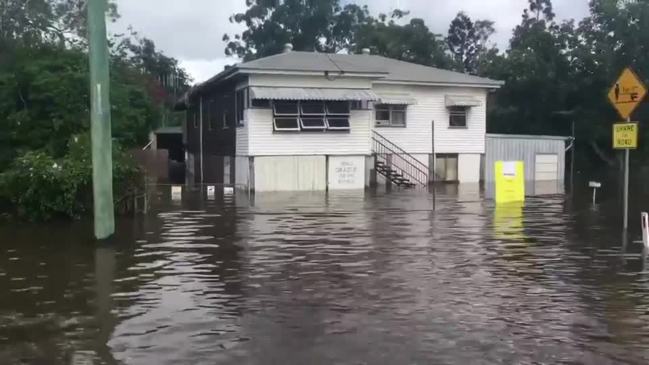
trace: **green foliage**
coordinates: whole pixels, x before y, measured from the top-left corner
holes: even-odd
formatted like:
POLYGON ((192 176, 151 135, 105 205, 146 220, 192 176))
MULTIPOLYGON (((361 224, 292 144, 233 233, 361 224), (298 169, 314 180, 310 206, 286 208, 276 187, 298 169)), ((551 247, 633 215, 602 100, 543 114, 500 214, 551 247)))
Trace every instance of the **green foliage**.
POLYGON ((451 23, 446 40, 449 49, 457 66, 458 71, 473 74, 477 72, 480 62, 480 58, 489 52, 487 42, 495 30, 493 21, 483 20, 472 21, 470 17, 463 12, 459 12, 456 17, 451 23))
MULTIPOLYGON (((86 35, 86 0, 0 0, 0 208, 14 211, 18 216, 35 220, 57 217, 77 217, 91 209, 92 183, 91 157, 87 135, 90 125, 89 74, 86 35)), ((175 124, 182 123, 182 118, 173 113, 172 108, 175 98, 188 89, 189 78, 175 60, 157 51, 152 41, 139 38, 133 31, 129 37, 120 36, 110 41, 111 52, 110 87, 112 127, 114 145, 126 148, 139 148, 147 143, 149 132, 162 123, 171 121, 175 124)), ((116 200, 131 190, 141 187, 140 174, 132 159, 117 148, 113 153, 116 200)), ((107 15, 114 20, 118 16, 115 2, 107 0, 107 15)))
MULTIPOLYGON (((55 158, 42 151, 29 151, 14 160, 10 168, 0 174, 0 201, 8 202, 20 218, 36 221, 58 218, 75 218, 87 213, 92 207, 92 167, 89 135, 81 135, 71 139, 68 153, 61 158, 55 158)), ((142 187, 141 174, 133 159, 116 146, 113 153, 114 169, 114 181, 116 201, 129 194, 131 190, 142 187)))
POLYGON ((377 17, 370 16, 368 8, 349 3, 343 7, 340 0, 286 0, 281 2, 270 0, 249 0, 246 12, 231 15, 230 22, 246 25, 247 29, 233 36, 226 34, 223 39, 228 42, 225 51, 226 55, 236 55, 245 61, 279 53, 283 50, 284 44, 291 43, 296 51, 312 51, 334 53, 343 51, 357 52, 364 48, 370 48, 376 54, 416 63, 442 67, 452 67, 452 62, 446 51, 446 47, 442 39, 430 31, 422 19, 415 18, 403 25, 396 22, 409 13, 396 9, 389 17, 383 13, 377 17))
MULTIPOLYGON (((495 95, 489 106, 488 127, 490 132, 551 134, 566 135, 570 134, 570 122, 575 120, 580 158, 586 162, 615 164, 610 145, 612 123, 620 120, 605 95, 624 67, 631 66, 641 77, 649 75, 649 1, 594 0, 590 2, 590 15, 576 25, 574 21, 556 23, 551 0, 529 0, 530 6, 523 14, 521 22, 514 30, 509 49, 505 54, 489 53, 480 60, 478 72, 482 75, 505 81, 505 85, 495 95)), ((643 104, 632 118, 643 123, 649 116, 649 108, 643 104)), ((639 160, 646 160, 649 146, 641 144, 640 153, 634 155, 639 160)), ((641 139, 649 138, 649 129, 641 128, 641 139)))
MULTIPOLYGON (((87 12, 86 7, 87 0, 0 0, 0 39, 12 39, 28 46, 37 45, 43 43, 56 43, 60 45, 83 45, 87 34, 86 25, 87 12)), ((113 21, 119 17, 116 4, 111 0, 107 2, 107 15, 113 21)))
MULTIPOLYGON (((0 144, 0 171, 13 158, 27 151, 40 150, 55 158, 61 157, 67 151, 67 142, 71 135, 89 130, 89 95, 88 64, 86 54, 76 49, 68 49, 47 45, 26 48, 18 45, 2 48, 9 56, 0 63, 0 138, 4 143, 0 144)), ((148 77, 124 63, 114 63, 111 75, 111 94, 113 137, 127 148, 145 145, 149 132, 158 123, 160 107, 153 101, 148 77)))
POLYGON ((342 7, 339 0, 286 0, 282 1, 270 0, 247 0, 248 9, 244 12, 231 15, 230 22, 246 25, 247 29, 243 32, 232 37, 226 33, 223 39, 228 43, 225 51, 227 55, 235 55, 245 60, 263 57, 281 52, 285 43, 292 43, 295 50, 304 51, 313 51, 334 53, 350 47, 354 44, 353 36, 356 30, 370 18, 368 8, 352 4, 342 7))
POLYGON ((422 19, 416 18, 411 19, 409 23, 400 26, 396 21, 408 14, 398 10, 393 12, 389 20, 386 15, 381 14, 378 19, 370 19, 360 27, 356 35, 356 51, 367 47, 375 54, 414 63, 445 68, 451 68, 452 61, 446 53, 444 41, 435 34, 431 32, 422 19))

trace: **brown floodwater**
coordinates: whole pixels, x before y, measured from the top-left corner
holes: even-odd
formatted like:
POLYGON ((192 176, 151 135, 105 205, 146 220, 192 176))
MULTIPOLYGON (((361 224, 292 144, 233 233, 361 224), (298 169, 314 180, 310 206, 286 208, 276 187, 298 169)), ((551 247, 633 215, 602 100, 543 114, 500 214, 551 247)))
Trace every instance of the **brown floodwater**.
MULTIPOLYGON (((598 207, 590 207, 588 190, 573 199, 560 195, 530 197, 524 207, 496 207, 472 187, 440 186, 434 212, 432 194, 421 191, 346 193, 287 193, 204 197, 196 190, 185 192, 182 201, 171 201, 169 187, 157 187, 150 214, 118 220, 118 234, 110 244, 96 245, 91 239, 91 223, 0 224, 0 364, 507 364, 530 363, 607 364, 646 364, 649 360, 649 272, 645 271, 641 243, 622 243, 618 202, 606 197, 598 207)), ((630 240, 638 239, 640 199, 634 199, 630 240)))

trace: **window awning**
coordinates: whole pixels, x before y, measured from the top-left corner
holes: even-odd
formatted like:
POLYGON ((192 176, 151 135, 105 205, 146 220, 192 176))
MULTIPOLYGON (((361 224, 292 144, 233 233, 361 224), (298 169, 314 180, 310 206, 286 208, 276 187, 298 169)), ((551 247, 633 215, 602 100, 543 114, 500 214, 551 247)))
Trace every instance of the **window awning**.
POLYGON ((337 89, 315 88, 296 88, 274 87, 250 87, 250 94, 252 99, 275 100, 314 100, 337 101, 376 101, 380 99, 375 93, 370 90, 364 89, 337 89))
POLYGON ((386 93, 382 93, 380 96, 380 104, 397 105, 413 105, 417 104, 417 100, 409 95, 407 94, 386 93))
POLYGON ((482 102, 478 98, 470 96, 454 95, 446 95, 445 100, 447 107, 459 106, 466 107, 474 107, 481 106, 482 102))

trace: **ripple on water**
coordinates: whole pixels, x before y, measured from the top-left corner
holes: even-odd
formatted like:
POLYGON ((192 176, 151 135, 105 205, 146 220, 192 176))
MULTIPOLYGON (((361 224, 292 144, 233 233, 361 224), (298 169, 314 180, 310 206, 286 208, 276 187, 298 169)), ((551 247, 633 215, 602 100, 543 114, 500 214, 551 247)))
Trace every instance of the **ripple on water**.
POLYGON ((383 364, 432 363, 647 363, 649 359, 649 277, 639 258, 639 247, 619 248, 619 233, 604 223, 611 221, 607 208, 599 211, 567 207, 562 196, 531 198, 524 207, 495 207, 472 196, 440 194, 435 213, 432 209, 432 195, 422 192, 396 192, 384 195, 288 194, 257 195, 253 206, 242 195, 196 207, 191 199, 176 207, 161 205, 154 216, 141 217, 121 231, 132 233, 114 247, 89 248, 87 242, 71 244, 57 251, 39 241, 10 245, 0 263, 0 288, 6 295, 0 298, 0 363, 44 359, 57 364, 93 347, 94 357, 131 364, 222 363, 360 363, 383 364))

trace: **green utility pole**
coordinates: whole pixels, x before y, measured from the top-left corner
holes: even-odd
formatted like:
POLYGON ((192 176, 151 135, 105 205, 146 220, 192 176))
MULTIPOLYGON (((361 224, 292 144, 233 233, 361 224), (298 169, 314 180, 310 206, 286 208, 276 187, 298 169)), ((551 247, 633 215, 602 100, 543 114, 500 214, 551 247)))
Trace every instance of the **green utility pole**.
POLYGON ((105 16, 107 9, 107 0, 88 0, 89 53, 90 65, 91 124, 92 155, 93 171, 94 217, 94 227, 96 239, 102 240, 111 236, 115 232, 113 193, 111 122, 109 92, 109 58, 105 16))

